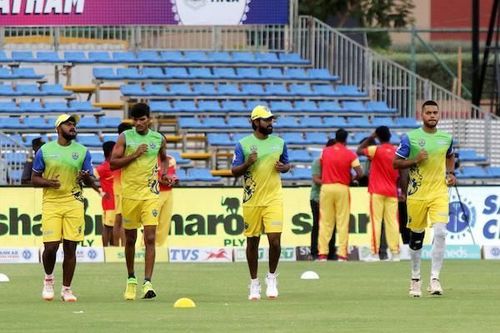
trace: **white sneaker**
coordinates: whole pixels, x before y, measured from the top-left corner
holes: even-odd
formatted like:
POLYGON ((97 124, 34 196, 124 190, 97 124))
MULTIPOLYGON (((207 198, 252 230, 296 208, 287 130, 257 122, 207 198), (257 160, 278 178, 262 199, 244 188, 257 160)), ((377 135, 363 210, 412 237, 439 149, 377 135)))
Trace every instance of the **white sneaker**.
POLYGON ((44 283, 42 293, 42 298, 47 301, 52 301, 54 297, 54 279, 52 278, 44 278, 44 283))
POLYGON ((443 290, 441 285, 439 279, 431 279, 430 283, 427 290, 432 295, 441 295, 443 294, 443 290))
POLYGON ((421 280, 411 280, 409 294, 412 297, 421 297, 421 280))
POLYGON ((71 289, 62 288, 61 291, 61 297, 62 301, 67 302, 76 302, 77 300, 77 298, 73 293, 71 289))
POLYGON ((259 281, 253 282, 255 281, 251 281, 249 287, 249 294, 248 299, 251 300, 260 300, 261 298, 261 294, 260 296, 261 288, 260 283, 259 281))
POLYGON ((370 254, 370 255, 366 257, 365 261, 368 262, 376 262, 380 261, 380 259, 378 255, 379 254, 370 254))
POLYGON ((391 260, 393 262, 398 262, 402 259, 400 259, 400 254, 398 253, 392 253, 391 260))
POLYGON ((268 273, 266 277, 266 283, 267 287, 266 292, 266 296, 269 298, 274 299, 278 297, 278 293, 277 284, 278 284, 277 279, 278 274, 272 274, 268 273))

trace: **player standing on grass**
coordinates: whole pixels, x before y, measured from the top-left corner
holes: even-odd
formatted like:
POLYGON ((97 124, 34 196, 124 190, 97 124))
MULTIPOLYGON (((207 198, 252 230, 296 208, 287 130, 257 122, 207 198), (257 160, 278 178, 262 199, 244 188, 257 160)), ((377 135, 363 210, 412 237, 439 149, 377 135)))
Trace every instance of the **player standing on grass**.
POLYGON ((397 150, 393 165, 397 169, 404 169, 409 168, 409 181, 407 193, 408 225, 410 232, 410 252, 412 269, 409 296, 421 297, 421 255, 425 231, 429 220, 434 232, 434 236, 432 248, 431 278, 428 290, 432 295, 442 295, 443 291, 439 279, 445 251, 446 228, 449 218, 449 201, 447 185, 454 185, 456 181, 454 170, 455 160, 452 146, 453 142, 451 135, 436 128, 440 117, 439 109, 437 103, 433 101, 426 101, 422 106, 421 114, 423 122, 423 127, 411 131, 402 137, 401 142, 397 150))
POLYGON ((63 114, 56 119, 55 125, 58 136, 56 140, 42 146, 35 155, 32 174, 32 184, 36 187, 43 187, 42 222, 44 248, 42 259, 45 273, 44 284, 42 295, 43 299, 51 301, 54 297, 54 268, 56 261, 56 256, 59 245, 62 240, 64 253, 63 270, 63 280, 61 292, 61 299, 66 302, 76 302, 77 298, 70 289, 76 265, 76 250, 78 242, 82 241, 84 237, 84 199, 82 195, 82 183, 92 186, 95 190, 99 191, 92 176, 92 169, 90 153, 83 145, 73 142, 77 135, 76 126, 79 119, 76 115, 63 114))
MULTIPOLYGON (((144 229, 144 241, 146 250, 145 259, 145 274, 143 288, 143 298, 149 299, 156 297, 151 281, 155 258, 155 235, 158 222, 158 202, 159 198, 158 179, 158 158, 161 162, 163 171, 168 169, 168 162, 166 154, 166 143, 163 135, 150 129, 150 111, 149 106, 143 103, 138 103, 133 106, 130 113, 136 128, 125 131, 120 135, 114 148, 110 162, 112 170, 121 168, 122 202, 122 208, 123 226, 125 230, 125 255, 128 274, 127 285, 124 295, 125 300, 135 300, 137 282, 134 269, 135 247, 137 236, 137 229, 142 225, 144 229)), ((164 181, 169 182, 170 178, 165 174, 160 175, 164 181)))
POLYGON ((257 276, 258 266, 258 252, 261 233, 266 233, 269 244, 269 271, 266 277, 267 288, 266 293, 267 297, 272 298, 278 297, 277 280, 277 275, 276 271, 281 253, 281 247, 280 243, 283 224, 283 205, 282 188, 280 174, 289 171, 290 167, 288 160, 287 148, 285 143, 281 138, 272 135, 274 116, 266 106, 256 106, 251 113, 251 122, 254 132, 240 140, 236 145, 232 167, 232 174, 237 177, 244 175, 243 215, 245 226, 245 235, 247 239, 246 255, 250 273, 251 280, 249 288, 249 300, 260 300, 260 283, 257 276))

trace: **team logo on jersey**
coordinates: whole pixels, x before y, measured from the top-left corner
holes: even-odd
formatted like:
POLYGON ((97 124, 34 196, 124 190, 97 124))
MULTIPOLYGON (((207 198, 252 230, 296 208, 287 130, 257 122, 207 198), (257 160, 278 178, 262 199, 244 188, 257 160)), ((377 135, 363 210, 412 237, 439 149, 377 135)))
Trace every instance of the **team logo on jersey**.
POLYGON ((156 147, 156 144, 154 143, 150 143, 149 146, 153 151, 156 147))
POLYGON ((158 215, 158 210, 157 209, 153 209, 152 212, 153 217, 157 217, 158 215))
POLYGON ((420 147, 424 147, 426 142, 425 143, 425 139, 422 138, 418 140, 418 144, 420 147))
POLYGON ((72 154, 72 158, 75 160, 77 160, 79 157, 79 153, 77 152, 73 152, 72 154))
POLYGON ((251 176, 249 172, 246 172, 244 176, 244 192, 243 201, 244 203, 250 200, 252 197, 255 191, 256 185, 256 183, 251 176))

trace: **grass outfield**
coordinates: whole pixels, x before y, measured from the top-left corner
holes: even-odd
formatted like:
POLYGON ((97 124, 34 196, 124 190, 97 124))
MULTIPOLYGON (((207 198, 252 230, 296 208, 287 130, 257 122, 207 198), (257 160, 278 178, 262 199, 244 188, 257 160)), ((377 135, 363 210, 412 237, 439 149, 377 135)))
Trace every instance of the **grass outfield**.
MULTIPOLYGON (((47 302, 41 300, 42 266, 33 264, 0 265, 0 272, 8 275, 12 282, 0 284, 0 332, 113 332, 130 333, 144 331, 183 332, 425 332, 500 332, 500 261, 473 261, 446 261, 442 276, 445 295, 441 297, 425 295, 421 298, 408 298, 409 274, 409 262, 349 263, 329 262, 325 263, 305 262, 281 263, 279 269, 279 299, 273 300, 247 301, 248 272, 245 263, 217 264, 157 264, 153 281, 158 297, 154 300, 123 301, 122 295, 125 284, 125 264, 78 264, 73 287, 79 299, 77 303, 65 304, 58 300, 47 302), (190 297, 197 303, 197 308, 185 309, 172 308, 174 301, 181 297, 190 297), (320 280, 300 280, 300 274, 307 270, 315 270, 320 276, 320 280)), ((430 262, 423 261, 424 286, 427 286, 430 262)), ((61 269, 59 263, 56 272, 56 291, 60 291, 61 269)), ((138 278, 142 278, 143 265, 137 265, 138 278)), ((266 263, 262 263, 260 277, 264 275, 266 263)), ((261 277, 262 289, 265 296, 265 286, 261 277)))

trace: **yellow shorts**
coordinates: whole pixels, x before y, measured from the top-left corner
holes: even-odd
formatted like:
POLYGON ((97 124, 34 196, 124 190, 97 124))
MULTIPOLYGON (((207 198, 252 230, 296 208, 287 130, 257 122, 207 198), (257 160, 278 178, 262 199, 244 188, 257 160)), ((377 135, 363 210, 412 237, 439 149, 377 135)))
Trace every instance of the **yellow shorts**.
POLYGON ((115 206, 115 210, 114 208, 115 215, 118 215, 122 213, 122 195, 120 194, 115 194, 114 196, 115 206))
POLYGON ((128 230, 141 228, 139 227, 144 226, 154 226, 158 225, 158 218, 159 212, 158 207, 159 199, 140 200, 136 200, 132 199, 122 198, 122 208, 123 228, 128 230))
POLYGON ((408 224, 407 227, 414 231, 418 231, 423 230, 429 226, 428 222, 430 222, 430 226, 436 223, 448 223, 449 219, 449 201, 447 197, 442 197, 440 198, 435 198, 431 200, 417 200, 407 199, 408 224))
POLYGON ((243 206, 243 216, 245 224, 245 228, 244 235, 247 237, 257 237, 264 233, 281 233, 283 228, 283 205, 275 205, 273 206, 267 206, 247 207, 243 206))
POLYGON ((103 213, 103 225, 110 227, 113 227, 115 222, 115 217, 116 215, 115 210, 104 210, 103 213))
POLYGON ((85 223, 84 212, 84 206, 83 202, 77 200, 73 200, 65 203, 53 202, 43 203, 42 208, 42 220, 43 242, 49 242, 60 241, 64 239, 72 241, 82 241, 84 238, 84 227, 85 223))

